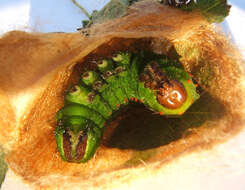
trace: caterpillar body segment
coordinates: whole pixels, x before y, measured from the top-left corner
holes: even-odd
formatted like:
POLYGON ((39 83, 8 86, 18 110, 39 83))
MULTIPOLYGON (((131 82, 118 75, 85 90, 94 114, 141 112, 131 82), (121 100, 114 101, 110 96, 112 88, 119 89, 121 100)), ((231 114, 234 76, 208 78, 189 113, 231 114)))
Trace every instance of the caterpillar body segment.
POLYGON ((113 110, 118 110, 118 109, 115 105, 117 104, 118 100, 117 96, 115 95, 113 91, 112 86, 109 79, 110 78, 113 76, 113 72, 114 68, 112 64, 111 60, 104 60, 98 64, 98 69, 100 72, 101 77, 103 78, 103 82, 101 88, 98 89, 99 94, 103 97, 105 101, 107 101, 110 106, 113 110))
MULTIPOLYGON (((81 83, 87 84, 88 86, 94 90, 97 94, 95 97, 95 102, 97 99, 99 104, 99 101, 103 102, 108 109, 107 109, 105 114, 107 115, 106 117, 107 119, 108 115, 110 116, 113 110, 117 110, 118 109, 114 106, 117 101, 118 101, 114 94, 110 88, 110 85, 107 84, 106 81, 103 80, 102 77, 99 77, 99 74, 94 71, 90 71, 85 73, 89 73, 89 76, 93 76, 89 78, 84 78, 84 75, 83 75, 81 83), (99 99, 101 100, 98 100, 99 99)), ((97 106, 95 105, 94 105, 95 107, 97 106)))
POLYGON ((105 101, 107 101, 110 106, 113 110, 114 111, 118 110, 119 109, 117 105, 118 103, 119 105, 119 101, 118 99, 114 93, 113 90, 109 84, 105 84, 98 92, 99 92, 105 101))
POLYGON ((160 108, 157 108, 158 105, 154 94, 150 89, 146 88, 145 89, 144 83, 140 82, 142 83, 139 83, 138 90, 140 98, 140 101, 145 105, 152 110, 156 111, 154 112, 159 112, 160 114, 161 110, 161 106, 160 108))
POLYGON ((134 93, 131 94, 131 97, 135 99, 135 100, 139 100, 140 98, 138 91, 139 81, 139 71, 140 61, 141 63, 140 58, 141 60, 140 56, 136 55, 132 60, 132 64, 131 64, 129 72, 130 76, 130 85, 134 93))
POLYGON ((116 105, 117 107, 121 107, 118 105, 121 105, 126 104, 125 99, 126 98, 127 98, 126 94, 124 90, 121 85, 119 77, 117 75, 113 75, 115 76, 112 76, 107 80, 110 85, 110 86, 113 91, 113 92, 117 98, 118 99, 118 103, 116 105))
POLYGON ((117 64, 127 66, 129 67, 130 65, 130 60, 132 56, 132 54, 128 52, 122 52, 118 54, 112 58, 117 64))
POLYGON ((97 64, 98 68, 98 70, 102 72, 103 73, 107 71, 112 71, 114 68, 112 60, 104 60, 106 59, 103 60, 97 64))
POLYGON ((59 119, 61 116, 63 120, 72 116, 78 116, 83 117, 89 120, 92 120, 98 127, 103 128, 104 126, 105 121, 106 121, 100 113, 87 107, 87 106, 76 104, 69 104, 61 109, 58 113, 58 120, 61 120, 59 119))
POLYGON ((129 74, 127 70, 125 70, 121 72, 118 75, 118 80, 120 84, 121 88, 123 91, 125 95, 125 98, 128 99, 130 98, 132 92, 129 86, 130 79, 129 74))
POLYGON ((97 110, 103 117, 107 119, 110 117, 110 113, 112 112, 111 108, 104 102, 100 96, 86 87, 81 85, 82 84, 77 84, 79 85, 75 85, 73 89, 65 96, 65 104, 77 103, 78 104, 84 105, 88 107, 93 110, 97 110))
POLYGON ((131 77, 131 61, 132 55, 129 53, 121 53, 114 57, 113 59, 118 66, 121 66, 123 71, 117 76, 119 76, 119 80, 123 89, 126 94, 126 95, 129 100, 135 97, 135 93, 136 93, 134 89, 133 89, 131 77))
POLYGON ((100 81, 101 81, 101 77, 100 79, 99 74, 94 71, 87 71, 89 72, 85 72, 82 76, 82 81, 85 85, 90 86, 94 85, 100 81))
POLYGON ((122 92, 117 92, 119 91, 113 89, 117 89, 117 82, 115 74, 115 68, 112 62, 112 60, 104 60, 98 63, 98 69, 102 77, 105 82, 102 86, 98 91, 104 99, 108 102, 110 106, 114 111, 119 109, 120 108, 116 105, 120 105, 121 100, 120 97, 121 97, 120 94, 121 93, 122 96, 122 92))
POLYGON ((150 60, 146 59, 144 54, 119 53, 114 57, 110 59, 105 59, 98 62, 97 70, 85 72, 82 76, 80 82, 73 87, 65 96, 65 106, 58 111, 56 116, 58 125, 55 132, 56 142, 62 159, 71 162, 87 162, 94 154, 99 145, 101 139, 105 128, 105 124, 112 120, 115 112, 119 110, 121 106, 125 106, 131 101, 143 103, 147 108, 162 115, 182 115, 199 97, 191 77, 181 68, 179 63, 174 62, 165 57, 159 58, 159 55, 150 60))

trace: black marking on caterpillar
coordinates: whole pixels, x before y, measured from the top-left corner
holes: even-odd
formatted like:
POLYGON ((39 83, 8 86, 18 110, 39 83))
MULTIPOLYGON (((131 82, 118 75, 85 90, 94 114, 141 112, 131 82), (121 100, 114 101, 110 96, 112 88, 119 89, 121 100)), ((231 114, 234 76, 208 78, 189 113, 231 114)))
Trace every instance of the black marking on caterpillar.
POLYGON ((83 73, 80 82, 73 87, 65 96, 65 106, 57 112, 57 121, 58 125, 55 131, 55 135, 58 149, 63 160, 71 162, 86 162, 93 156, 100 143, 106 123, 113 118, 113 113, 120 109, 120 107, 128 104, 131 101, 143 103, 149 109, 156 113, 163 115, 182 115, 199 97, 196 91, 195 85, 192 81, 191 76, 181 68, 179 63, 176 63, 170 60, 165 56, 160 57, 155 55, 150 59, 146 58, 144 53, 136 54, 127 53, 119 53, 115 56, 109 59, 102 60, 97 62, 97 69, 83 73))
POLYGON ((188 4, 192 2, 197 3, 197 0, 162 0, 164 1, 160 1, 167 5, 174 6, 188 5, 188 4))

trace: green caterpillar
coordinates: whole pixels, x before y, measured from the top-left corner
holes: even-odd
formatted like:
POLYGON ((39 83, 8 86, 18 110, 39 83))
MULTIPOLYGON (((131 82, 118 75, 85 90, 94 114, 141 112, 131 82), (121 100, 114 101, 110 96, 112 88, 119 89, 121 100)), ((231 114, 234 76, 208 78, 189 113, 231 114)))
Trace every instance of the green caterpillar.
POLYGON ((152 53, 141 53, 135 54, 127 52, 122 52, 111 58, 102 60, 97 62, 97 69, 83 73, 78 84, 71 88, 65 96, 65 106, 58 111, 56 116, 58 125, 55 131, 55 135, 58 149, 63 160, 71 162, 87 162, 94 154, 100 143, 106 124, 113 119, 114 113, 127 104, 132 101, 141 103, 154 112, 164 115, 182 115, 199 97, 196 88, 190 76, 182 69, 180 64, 170 60, 166 56, 155 55, 152 53))

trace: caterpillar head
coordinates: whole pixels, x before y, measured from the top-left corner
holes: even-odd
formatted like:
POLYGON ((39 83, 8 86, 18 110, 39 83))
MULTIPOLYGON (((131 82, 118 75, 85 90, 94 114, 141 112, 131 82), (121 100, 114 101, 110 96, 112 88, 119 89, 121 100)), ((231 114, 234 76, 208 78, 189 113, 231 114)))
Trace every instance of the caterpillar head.
POLYGON ((161 63, 155 62, 147 65, 142 73, 140 77, 140 81, 144 84, 144 87, 148 88, 155 97, 157 102, 154 106, 150 105, 154 110, 164 114, 171 115, 181 115, 191 106, 193 102, 199 98, 199 96, 196 91, 196 88, 191 78, 184 70, 174 66, 162 66, 161 63))
POLYGON ((175 109, 179 108, 183 105, 187 98, 187 94, 185 89, 183 85, 178 81, 174 80, 167 80, 169 81, 164 81, 159 89, 158 93, 157 94, 157 99, 160 104, 170 109, 175 109))

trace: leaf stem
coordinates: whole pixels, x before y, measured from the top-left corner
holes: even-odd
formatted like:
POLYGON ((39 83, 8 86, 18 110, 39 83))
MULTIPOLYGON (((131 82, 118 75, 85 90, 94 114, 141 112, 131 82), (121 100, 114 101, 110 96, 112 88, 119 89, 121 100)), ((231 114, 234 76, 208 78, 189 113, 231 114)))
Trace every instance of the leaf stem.
POLYGON ((72 0, 72 2, 85 14, 90 20, 91 16, 84 7, 81 6, 76 0, 72 0))

